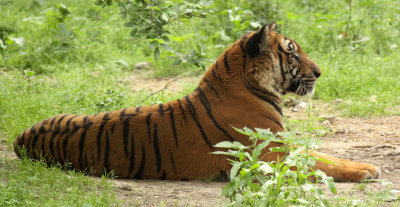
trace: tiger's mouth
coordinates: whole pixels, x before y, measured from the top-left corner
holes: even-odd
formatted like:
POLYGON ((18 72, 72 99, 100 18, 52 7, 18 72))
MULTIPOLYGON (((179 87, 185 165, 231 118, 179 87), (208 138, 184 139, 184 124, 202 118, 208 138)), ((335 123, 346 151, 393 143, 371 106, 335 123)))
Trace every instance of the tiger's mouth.
POLYGON ((311 94, 311 96, 314 92, 316 81, 317 81, 316 78, 306 77, 301 77, 293 82, 292 86, 287 89, 287 91, 291 92, 297 95, 302 96, 309 94, 311 94))

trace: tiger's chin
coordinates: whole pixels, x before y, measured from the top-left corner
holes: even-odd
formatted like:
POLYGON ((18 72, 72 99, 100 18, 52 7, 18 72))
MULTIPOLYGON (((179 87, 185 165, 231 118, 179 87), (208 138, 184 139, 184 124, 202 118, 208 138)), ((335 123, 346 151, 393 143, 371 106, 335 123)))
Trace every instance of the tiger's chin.
POLYGON ((309 95, 313 96, 315 91, 315 87, 311 86, 312 87, 307 87, 301 86, 303 87, 299 87, 298 90, 296 90, 295 94, 300 96, 304 96, 309 95))
POLYGON ((294 95, 302 96, 309 95, 313 96, 315 91, 315 81, 313 82, 306 82, 298 81, 295 83, 285 91, 285 93, 296 94, 294 95))

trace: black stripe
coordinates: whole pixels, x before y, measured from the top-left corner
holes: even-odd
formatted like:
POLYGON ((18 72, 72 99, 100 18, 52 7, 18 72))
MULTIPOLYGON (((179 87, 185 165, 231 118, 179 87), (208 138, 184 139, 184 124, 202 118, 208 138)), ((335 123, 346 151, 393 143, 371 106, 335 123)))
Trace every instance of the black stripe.
POLYGON ((67 114, 64 115, 58 120, 57 125, 54 130, 57 134, 60 132, 60 125, 63 119, 69 115, 67 114))
POLYGON ((286 54, 286 53, 280 44, 278 42, 277 46, 278 44, 278 50, 283 53, 286 54))
POLYGON ((138 179, 143 177, 142 176, 145 164, 146 157, 145 158, 145 154, 146 156, 144 146, 142 144, 142 156, 140 165, 138 170, 134 177, 134 179, 138 179))
POLYGON ((22 147, 22 145, 25 149, 26 148, 25 143, 25 139, 26 131, 28 130, 25 130, 22 135, 18 140, 18 145, 22 147))
POLYGON ((74 122, 72 123, 73 127, 72 125, 72 131, 70 131, 70 133, 71 135, 77 132, 81 127, 82 126, 78 125, 74 122))
POLYGON ((109 112, 108 112, 104 114, 102 119, 102 123, 100 124, 98 132, 96 137, 97 139, 97 160, 100 161, 101 151, 101 138, 103 134, 104 128, 106 124, 110 119, 109 116, 109 112))
POLYGON ((129 174, 128 172, 129 176, 133 170, 135 163, 135 156, 134 158, 135 152, 134 154, 135 148, 134 135, 135 134, 131 133, 131 143, 130 160, 129 158, 130 163, 129 168, 129 174))
POLYGON ((219 80, 219 79, 216 74, 215 72, 215 68, 214 67, 211 71, 214 78, 218 80, 219 80))
POLYGON ((112 135, 114 134, 116 124, 114 122, 110 130, 112 135))
POLYGON ((274 122, 283 130, 284 130, 283 125, 281 124, 282 123, 270 117, 260 113, 260 115, 264 117, 265 118, 266 118, 274 122))
POLYGON ((130 128, 129 124, 130 118, 126 118, 123 122, 123 141, 125 156, 128 157, 129 155, 128 146, 129 130, 130 132, 129 126, 130 128))
POLYGON ((30 130, 30 134, 33 135, 31 134, 36 134, 36 126, 40 123, 37 123, 33 125, 30 130))
POLYGON ((60 127, 61 121, 69 114, 66 114, 61 117, 60 118, 57 122, 57 124, 55 128, 52 133, 52 135, 50 139, 50 142, 49 147, 54 160, 55 160, 57 156, 61 159, 60 150, 58 146, 59 145, 59 141, 61 137, 62 136, 57 136, 60 132, 61 131, 60 127), (54 149, 55 148, 56 148, 58 153, 59 154, 55 154, 54 149), (54 145, 54 140, 56 143, 56 145, 54 145), (58 141, 55 141, 56 140, 58 141))
POLYGON ((163 117, 164 115, 163 104, 161 104, 163 103, 159 104, 159 109, 158 110, 159 114, 163 117))
POLYGON ((215 127, 219 130, 227 137, 232 141, 236 141, 235 140, 224 128, 220 126, 218 122, 217 122, 212 114, 211 110, 211 106, 206 96, 203 91, 199 88, 195 89, 199 92, 199 95, 200 101, 206 110, 207 113, 209 117, 212 121, 215 127))
POLYGON ((176 168, 175 161, 174 162, 174 157, 173 157, 171 152, 169 152, 169 154, 171 162, 174 172, 175 172, 176 168))
MULTIPOLYGON (((85 167, 85 171, 89 173, 92 173, 89 171, 93 168, 89 167, 88 162, 88 158, 86 158, 90 156, 89 155, 88 156, 86 152, 86 155, 84 159, 84 163, 83 163, 85 167)), ((93 153, 90 153, 91 157, 90 158, 91 161, 94 161, 93 156, 94 158, 93 153)))
POLYGON ((282 110, 280 106, 279 106, 271 100, 266 97, 260 95, 256 93, 253 93, 255 96, 267 102, 273 106, 278 112, 279 114, 283 116, 282 110))
MULTIPOLYGON (((42 126, 39 128, 39 132, 40 134, 44 134, 46 131, 45 127, 43 125, 42 123, 42 126)), ((43 121, 47 123, 47 120, 43 121)))
POLYGON ((257 93, 261 94, 265 96, 269 96, 273 98, 279 99, 280 98, 276 96, 276 95, 265 90, 264 90, 254 87, 251 85, 246 81, 245 84, 246 88, 253 93, 257 93))
MULTIPOLYGON (((35 150, 36 149, 37 151, 37 143, 39 140, 38 141, 40 134, 41 136, 43 132, 42 132, 43 130, 41 129, 45 127, 44 126, 47 122, 47 120, 44 120, 41 124, 41 126, 39 128, 39 133, 35 134, 35 136, 33 138, 32 142, 31 149, 35 150)), ((35 154, 33 152, 33 157, 35 158, 35 154)), ((39 157, 40 154, 37 154, 38 156, 36 158, 40 158, 39 157)), ((39 153, 38 151, 35 152, 39 153)))
POLYGON ((187 95, 185 98, 189 105, 188 110, 189 108, 189 111, 196 123, 204 140, 211 150, 213 147, 211 143, 205 133, 197 117, 197 114, 195 108, 192 103, 189 99, 187 95))
POLYGON ((120 114, 120 120, 123 120, 124 116, 125 118, 127 108, 126 108, 122 110, 120 114))
POLYGON ((169 104, 168 107, 170 109, 170 113, 169 115, 171 123, 171 126, 175 142, 176 147, 178 147, 178 141, 176 129, 175 123, 174 110, 171 106, 171 104, 169 104))
POLYGON ((109 153, 110 151, 109 138, 110 140, 109 135, 107 131, 105 134, 105 146, 104 163, 104 168, 107 174, 108 173, 110 172, 109 163, 109 153))
POLYGON ((281 76, 283 77, 283 82, 287 81, 286 80, 285 72, 283 66, 283 59, 281 53, 278 52, 278 55, 281 72, 281 76))
POLYGON ((58 116, 53 117, 52 122, 51 120, 50 125, 48 129, 49 130, 51 130, 53 125, 55 121, 60 115, 56 115, 58 116))
POLYGON ((70 131, 70 130, 69 126, 72 120, 73 119, 79 116, 76 115, 72 117, 67 120, 65 130, 64 128, 63 132, 60 134, 63 135, 70 131))
POLYGON ((218 66, 218 62, 215 62, 215 67, 211 70, 212 72, 213 77, 218 80, 221 81, 222 81, 221 77, 217 74, 218 66))
MULTIPOLYGON (((60 136, 64 136, 62 135, 67 134, 64 139, 62 147, 58 147, 58 150, 63 149, 63 152, 64 158, 62 159, 64 162, 68 160, 67 157, 66 147, 68 143, 70 134, 68 133, 70 130, 69 126, 72 120, 73 119, 79 116, 76 115, 72 117, 67 120, 65 129, 64 130, 61 134, 60 136)), ((57 153, 61 155, 61 152, 60 151, 57 153)), ((61 141, 61 138, 58 140, 61 141)))
POLYGON ((64 162, 68 161, 67 154, 67 150, 66 148, 69 141, 70 133, 68 133, 65 137, 63 142, 63 146, 62 148, 64 153, 62 154, 64 154, 64 158, 63 160, 64 162))
MULTIPOLYGON (((88 116, 85 116, 83 119, 83 124, 81 128, 83 128, 79 142, 79 156, 78 160, 79 168, 82 170, 84 170, 82 162, 83 161, 83 157, 84 145, 86 137, 87 130, 91 127, 93 123, 90 121, 88 116)), ((85 161, 87 158, 87 156, 85 156, 85 161)), ((85 162, 87 162, 86 160, 85 162)), ((87 167, 86 165, 85 167, 87 167)))
POLYGON ((161 158, 159 146, 158 139, 158 135, 157 126, 155 123, 153 126, 154 130, 153 128, 153 147, 155 152, 157 164, 157 173, 159 173, 161 169, 161 163, 162 165, 161 160, 162 162, 161 158))
MULTIPOLYGON (((56 155, 54 151, 54 140, 56 139, 56 135, 59 134, 60 130, 60 125, 61 121, 68 115, 65 115, 61 116, 59 120, 58 119, 57 124, 54 130, 52 130, 52 136, 50 138, 49 147, 51 155, 51 156, 55 161, 56 155)), ((54 119, 51 124, 50 126, 50 130, 53 123, 54 119)))
POLYGON ((209 82, 206 78, 202 79, 204 80, 210 89, 214 92, 216 96, 220 99, 219 93, 218 93, 216 89, 212 84, 213 83, 209 82))
POLYGON ((180 110, 181 110, 181 114, 182 114, 185 121, 186 123, 187 121, 187 117, 186 119, 185 111, 183 107, 180 99, 176 100, 178 101, 180 110))
POLYGON ((163 171, 163 172, 159 179, 161 180, 165 180, 166 178, 166 174, 164 170, 163 171))
POLYGON ((149 140, 151 141, 151 119, 152 113, 149 113, 146 118, 146 122, 148 135, 149 140))
POLYGON ((42 136, 41 150, 40 154, 40 158, 43 159, 48 159, 46 158, 47 154, 45 151, 45 146, 44 148, 45 144, 45 141, 46 133, 43 133, 42 136))
POLYGON ((227 55, 228 51, 226 51, 224 55, 224 64, 226 68, 228 74, 230 74, 230 70, 228 62, 227 55))
POLYGON ((54 137, 56 133, 53 133, 51 138, 50 139, 49 146, 50 152, 50 156, 53 158, 51 159, 55 159, 54 144, 54 137))
POLYGON ((37 123, 34 125, 33 125, 29 131, 29 137, 27 145, 25 147, 27 151, 27 155, 31 157, 30 154, 31 150, 33 150, 32 147, 32 140, 34 139, 31 137, 36 135, 36 127, 37 123))
POLYGON ((140 112, 140 110, 142 106, 138 106, 137 108, 136 106, 136 112, 140 112))

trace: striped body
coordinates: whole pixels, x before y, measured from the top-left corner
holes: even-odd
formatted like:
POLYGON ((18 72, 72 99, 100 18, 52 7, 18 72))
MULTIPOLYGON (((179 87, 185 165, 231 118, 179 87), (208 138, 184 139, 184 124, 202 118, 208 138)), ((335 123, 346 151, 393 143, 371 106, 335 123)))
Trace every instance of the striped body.
MULTIPOLYGON (((97 176, 113 171, 118 178, 154 179, 188 180, 213 178, 226 175, 230 168, 225 156, 209 154, 216 149, 212 146, 222 141, 238 141, 246 145, 250 144, 247 137, 235 131, 231 127, 268 128, 273 132, 283 131, 282 121, 281 96, 289 92, 304 95, 313 90, 315 83, 321 72, 317 65, 307 57, 298 44, 274 31, 275 24, 265 26, 260 30, 246 35, 231 45, 206 72, 196 89, 186 97, 167 103, 149 106, 143 106, 87 116, 59 115, 40 122, 20 134, 14 144, 15 152, 21 157, 20 148, 26 149, 28 156, 33 159, 43 158, 49 163, 60 163, 71 162, 74 169, 85 171, 97 176)), ((262 158, 266 161, 276 160, 278 153, 269 153, 262 158)), ((321 169, 329 173, 338 167, 321 165, 321 169)), ((272 143, 267 149, 280 144, 272 143)))

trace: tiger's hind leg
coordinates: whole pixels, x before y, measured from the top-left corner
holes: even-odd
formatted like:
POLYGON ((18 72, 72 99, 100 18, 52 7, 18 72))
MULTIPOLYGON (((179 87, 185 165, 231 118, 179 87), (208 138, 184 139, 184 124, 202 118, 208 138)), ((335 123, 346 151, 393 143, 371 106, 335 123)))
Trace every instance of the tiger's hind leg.
POLYGON ((380 169, 373 165, 365 163, 361 163, 343 159, 337 158, 333 156, 322 153, 312 152, 310 155, 327 160, 333 164, 318 160, 314 168, 320 170, 324 172, 329 176, 333 177, 335 181, 352 182, 359 182, 370 179, 375 179, 379 177, 380 173, 380 169))

